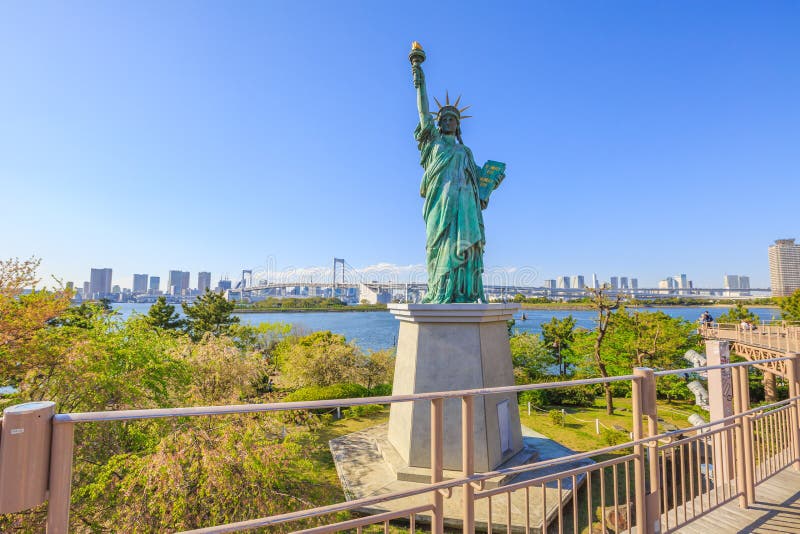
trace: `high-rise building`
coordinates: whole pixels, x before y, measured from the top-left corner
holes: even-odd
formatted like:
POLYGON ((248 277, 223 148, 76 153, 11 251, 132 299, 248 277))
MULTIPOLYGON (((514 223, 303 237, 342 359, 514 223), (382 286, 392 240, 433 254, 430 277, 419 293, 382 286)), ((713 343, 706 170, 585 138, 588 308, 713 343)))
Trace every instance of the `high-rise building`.
POLYGON ((561 289, 569 289, 570 287, 570 280, 568 276, 559 276, 557 279, 557 287, 561 289))
POLYGON ((189 289, 190 277, 190 273, 178 270, 171 270, 168 275, 167 292, 173 295, 182 295, 189 289))
POLYGON ((750 280, 749 276, 741 276, 740 274, 739 279, 739 288, 743 290, 748 289, 750 289, 750 280))
POLYGON ((118 285, 114 285, 113 287, 112 285, 111 293, 116 294, 118 294, 122 292, 121 287, 118 285))
POLYGON ((739 275, 729 275, 725 274, 723 278, 723 289, 740 289, 740 279, 739 275))
POLYGON ((679 274, 679 275, 675 277, 675 280, 679 289, 688 289, 690 286, 688 280, 688 278, 686 274, 679 274))
POLYGON ((735 275, 729 275, 725 274, 723 278, 723 288, 727 290, 734 290, 732 291, 725 291, 725 295, 738 295, 740 296, 749 295, 750 283, 749 276, 735 275))
POLYGON ((198 284, 197 288, 199 293, 204 293, 211 288, 211 272, 198 272, 198 284))
POLYGON ((638 290, 638 279, 636 278, 630 278, 630 289, 636 290, 637 288, 638 290))
POLYGON ((182 274, 181 283, 181 287, 182 291, 185 291, 189 289, 190 285, 190 272, 183 272, 182 274))
POLYGON ((769 246, 768 250, 772 296, 778 297, 791 295, 795 291, 800 288, 800 245, 795 245, 795 239, 780 239, 775 241, 775 244, 769 246))
POLYGON ((82 297, 85 299, 90 299, 91 297, 91 289, 90 282, 84 282, 83 285, 82 297))
MULTIPOLYGON (((677 290, 681 288, 680 283, 680 278, 676 276, 674 277, 669 277, 659 282, 659 288, 664 289, 677 290)), ((687 289, 691 286, 691 282, 687 282, 687 289)))
POLYGON ((585 279, 583 275, 575 275, 571 277, 570 287, 577 289, 583 289, 585 286, 585 279))
POLYGON ((227 290, 231 290, 232 284, 230 280, 226 278, 227 279, 220 279, 217 285, 216 290, 221 293, 227 290))
POLYGON ((599 288, 599 284, 598 280, 597 275, 596 273, 593 273, 592 278, 592 288, 597 289, 599 288))
POLYGON ((621 290, 622 289, 628 289, 629 287, 629 282, 628 277, 620 277, 619 282, 621 290))
POLYGON ((170 270, 168 273, 168 278, 166 290, 168 294, 176 295, 174 294, 180 294, 181 283, 182 275, 183 271, 175 270, 170 270))
POLYGON ((158 294, 160 291, 160 276, 151 276, 149 282, 149 294, 158 294))
POLYGON ((618 289, 619 287, 619 280, 617 276, 614 276, 610 277, 610 283, 611 289, 618 289))
POLYGON ((90 274, 89 298, 94 299, 103 298, 111 293, 112 277, 112 268, 92 268, 90 274))
POLYGON ((148 274, 133 274, 133 281, 132 290, 134 294, 147 293, 148 274))
POLYGON ((554 279, 546 279, 548 280, 544 280, 544 288, 548 290, 555 290, 556 288, 556 280, 554 279))

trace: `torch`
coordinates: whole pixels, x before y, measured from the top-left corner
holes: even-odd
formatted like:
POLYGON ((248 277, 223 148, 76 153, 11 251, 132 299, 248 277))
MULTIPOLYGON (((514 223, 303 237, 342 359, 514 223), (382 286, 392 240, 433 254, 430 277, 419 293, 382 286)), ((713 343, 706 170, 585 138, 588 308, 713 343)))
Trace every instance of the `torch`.
POLYGON ((418 65, 425 61, 426 55, 419 42, 415 41, 412 44, 412 48, 408 56, 412 66, 418 65))

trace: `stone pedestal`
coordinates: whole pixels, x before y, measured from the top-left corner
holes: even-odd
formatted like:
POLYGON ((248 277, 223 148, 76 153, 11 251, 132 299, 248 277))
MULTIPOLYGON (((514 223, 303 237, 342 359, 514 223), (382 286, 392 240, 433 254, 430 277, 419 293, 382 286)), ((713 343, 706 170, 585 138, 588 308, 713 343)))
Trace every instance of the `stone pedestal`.
MULTIPOLYGON (((387 307, 400 321, 393 395, 507 386, 514 385, 513 369, 510 352, 507 324, 519 306, 514 304, 394 304, 387 307)), ((519 452, 523 446, 516 395, 512 393, 475 397, 474 414, 475 471, 491 471, 519 452)), ((410 470, 430 468, 430 401, 391 404, 388 439, 410 470)), ((444 402, 444 469, 461 470, 461 400, 456 398, 444 402)))

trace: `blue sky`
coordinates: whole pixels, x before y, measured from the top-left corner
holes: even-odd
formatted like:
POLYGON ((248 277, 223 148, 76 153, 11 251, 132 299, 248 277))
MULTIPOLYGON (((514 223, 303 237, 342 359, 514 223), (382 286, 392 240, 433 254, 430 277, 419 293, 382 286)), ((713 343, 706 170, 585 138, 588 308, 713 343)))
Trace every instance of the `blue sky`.
POLYGON ((474 117, 463 124, 463 137, 480 164, 488 158, 508 163, 507 177, 484 213, 487 231, 486 266, 496 270, 523 270, 529 282, 566 274, 639 276, 641 286, 652 286, 665 276, 686 272, 699 285, 720 287, 723 273, 749 274, 754 286, 768 286, 767 246, 776 238, 800 237, 797 219, 800 160, 800 2, 535 2, 476 4, 461 2, 141 2, 5 2, 0 5, 0 166, 0 257, 37 255, 43 259, 43 273, 82 283, 91 267, 112 266, 119 285, 128 286, 134 271, 165 276, 169 269, 202 270, 234 276, 243 268, 284 270, 329 265, 336 255, 358 269, 376 265, 418 266, 425 261, 419 158, 412 135, 417 117, 407 54, 412 40, 421 41, 427 53, 426 78, 432 95, 461 94, 474 117))

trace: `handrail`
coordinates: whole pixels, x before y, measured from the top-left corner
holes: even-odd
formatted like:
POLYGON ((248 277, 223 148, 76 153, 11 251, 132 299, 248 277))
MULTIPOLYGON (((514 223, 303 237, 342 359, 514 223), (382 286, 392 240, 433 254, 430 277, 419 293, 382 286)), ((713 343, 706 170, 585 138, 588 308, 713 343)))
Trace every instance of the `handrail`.
POLYGON ((661 376, 676 375, 691 373, 704 372, 711 370, 727 369, 739 367, 751 366, 755 364, 759 364, 782 361, 788 360, 792 358, 790 355, 783 357, 753 361, 747 361, 701 367, 688 368, 684 369, 655 371, 654 374, 657 377, 661 376))
MULTIPOLYGON (((531 384, 462 390, 444 391, 388 396, 275 403, 262 403, 192 407, 105 411, 56 414, 53 419, 55 424, 111 421, 120 421, 161 418, 224 415, 295 410, 306 410, 376 404, 387 404, 428 400, 443 398, 458 398, 466 396, 479 396, 495 394, 600 384, 637 380, 636 375, 622 375, 603 378, 583 379, 570 381, 542 382, 531 384)), ((746 366, 754 363, 748 361, 685 369, 659 371, 654 373, 655 377, 746 366)), ((767 363, 788 360, 791 356, 760 360, 756 363, 767 363)))
POLYGON ((107 411, 58 414, 54 416, 54 423, 72 423, 133 420, 143 419, 218 415, 328 408, 373 404, 386 404, 437 399, 519 392, 531 390, 609 383, 636 379, 635 375, 624 375, 604 378, 586 379, 572 381, 546 382, 523 385, 410 394, 389 396, 276 403, 262 403, 220 406, 216 406, 107 411))

